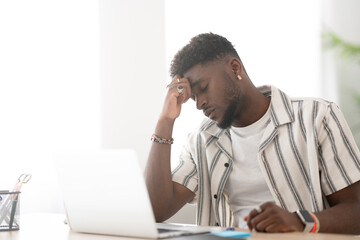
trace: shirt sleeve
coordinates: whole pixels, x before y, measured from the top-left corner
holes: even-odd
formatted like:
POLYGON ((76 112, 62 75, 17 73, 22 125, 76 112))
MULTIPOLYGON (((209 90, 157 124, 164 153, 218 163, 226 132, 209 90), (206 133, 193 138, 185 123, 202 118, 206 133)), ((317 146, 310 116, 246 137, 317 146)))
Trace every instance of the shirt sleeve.
MULTIPOLYGON (((191 142, 191 136, 189 136, 187 144, 184 147, 180 155, 180 160, 178 166, 173 170, 172 175, 172 180, 186 187, 190 190, 196 194, 197 193, 198 185, 198 176, 197 165, 196 165, 193 157, 194 153, 193 149, 190 147, 192 146, 191 142)), ((195 197, 192 202, 194 202, 196 198, 197 197, 195 197)))
POLYGON ((319 154, 319 160, 323 190, 325 195, 329 195, 346 187, 360 180, 360 158, 359 149, 356 143, 349 127, 343 115, 338 106, 334 103, 330 103, 323 118, 321 120, 318 138, 319 144, 318 148, 319 154))

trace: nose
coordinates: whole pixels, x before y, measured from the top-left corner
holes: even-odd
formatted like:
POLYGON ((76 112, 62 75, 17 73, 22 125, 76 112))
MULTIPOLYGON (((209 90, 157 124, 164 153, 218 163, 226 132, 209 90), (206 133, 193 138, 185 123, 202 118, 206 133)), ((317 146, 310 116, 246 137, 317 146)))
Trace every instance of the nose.
POLYGON ((197 97, 196 95, 196 106, 198 110, 200 110, 204 108, 206 106, 207 102, 204 96, 200 96, 200 93, 197 97))

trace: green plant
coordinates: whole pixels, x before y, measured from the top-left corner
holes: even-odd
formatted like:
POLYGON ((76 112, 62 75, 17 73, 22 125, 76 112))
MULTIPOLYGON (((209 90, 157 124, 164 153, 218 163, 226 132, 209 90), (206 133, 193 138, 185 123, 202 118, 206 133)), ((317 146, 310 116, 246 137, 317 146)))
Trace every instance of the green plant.
MULTIPOLYGON (((337 35, 335 33, 328 30, 324 30, 322 34, 323 46, 327 49, 331 49, 337 51, 343 58, 348 60, 352 60, 360 64, 360 45, 351 43, 344 40, 337 35)), ((354 89, 351 91, 351 95, 355 103, 359 108, 360 110, 360 93, 354 89)), ((359 134, 360 134, 360 121, 359 121, 353 126, 351 126, 354 135, 359 134)), ((358 142, 359 147, 360 149, 360 142, 358 142)), ((360 75, 359 78, 360 80, 360 75)))
POLYGON ((340 54, 344 57, 348 59, 352 59, 356 61, 360 64, 360 45, 350 43, 342 39, 337 35, 329 30, 325 30, 324 32, 323 30, 322 36, 323 42, 325 47, 329 49, 335 49, 340 52, 340 54))

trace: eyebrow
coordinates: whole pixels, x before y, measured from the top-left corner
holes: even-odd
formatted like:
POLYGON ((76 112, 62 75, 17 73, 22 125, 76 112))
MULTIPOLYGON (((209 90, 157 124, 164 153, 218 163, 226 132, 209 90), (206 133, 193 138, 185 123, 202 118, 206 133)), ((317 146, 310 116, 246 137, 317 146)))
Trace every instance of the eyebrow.
MULTIPOLYGON (((193 83, 190 83, 191 90, 192 89, 198 85, 202 80, 201 78, 197 80, 196 79, 193 83)), ((191 82, 190 79, 188 80, 191 82)))

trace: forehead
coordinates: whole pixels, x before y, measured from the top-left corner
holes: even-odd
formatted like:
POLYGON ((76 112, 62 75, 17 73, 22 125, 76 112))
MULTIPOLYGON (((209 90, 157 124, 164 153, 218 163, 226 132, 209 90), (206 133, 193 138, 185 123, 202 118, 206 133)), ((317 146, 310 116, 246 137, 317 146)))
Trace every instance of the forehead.
POLYGON ((222 61, 215 61, 205 64, 197 64, 184 73, 184 77, 188 79, 192 87, 196 86, 199 83, 203 80, 208 79, 212 76, 213 76, 222 72, 225 66, 224 62, 222 61))

